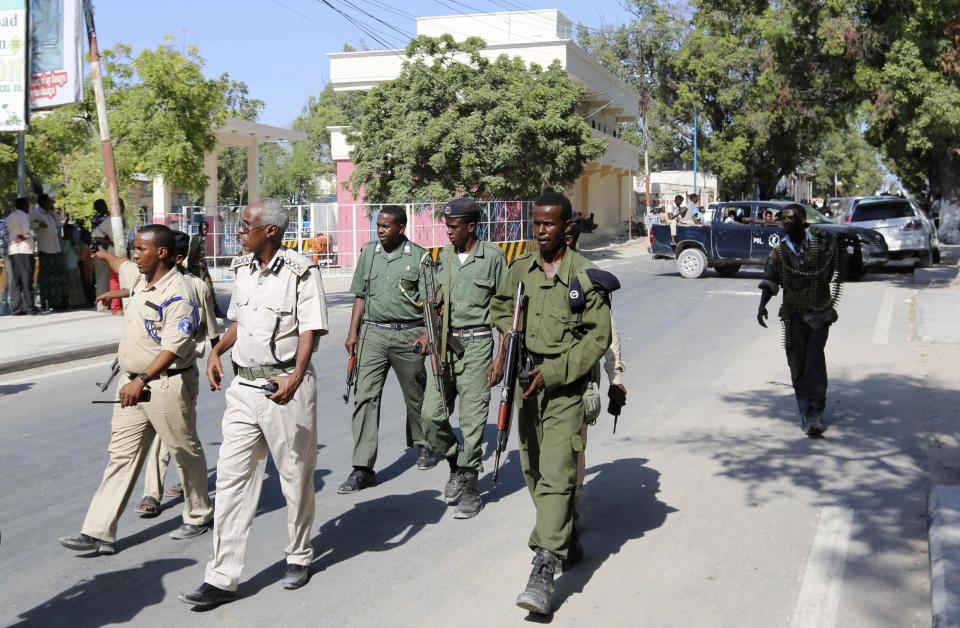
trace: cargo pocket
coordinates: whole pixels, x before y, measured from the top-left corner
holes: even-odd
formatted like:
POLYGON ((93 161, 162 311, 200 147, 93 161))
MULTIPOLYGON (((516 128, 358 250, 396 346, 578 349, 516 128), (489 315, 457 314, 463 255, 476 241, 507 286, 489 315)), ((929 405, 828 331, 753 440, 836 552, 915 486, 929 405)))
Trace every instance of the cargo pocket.
POLYGON ((577 453, 584 452, 585 448, 584 442, 581 434, 579 432, 571 436, 572 446, 573 451, 577 453))

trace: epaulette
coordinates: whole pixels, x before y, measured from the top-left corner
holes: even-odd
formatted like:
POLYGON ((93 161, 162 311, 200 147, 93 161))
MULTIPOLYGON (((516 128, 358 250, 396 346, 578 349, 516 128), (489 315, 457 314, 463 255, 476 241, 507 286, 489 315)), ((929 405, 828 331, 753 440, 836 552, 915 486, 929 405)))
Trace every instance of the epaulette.
POLYGON ((518 262, 522 260, 528 260, 533 254, 532 252, 528 252, 520 255, 514 258, 514 259, 510 264, 511 267, 518 262))
POLYGON ((254 257, 254 253, 248 253, 248 254, 235 257, 231 264, 231 269, 235 270, 236 269, 243 266, 248 265, 253 261, 254 257))
POLYGON ((309 267, 313 265, 311 260, 300 254, 290 249, 285 249, 284 254, 285 266, 287 267, 299 277, 301 277, 308 272, 309 267))

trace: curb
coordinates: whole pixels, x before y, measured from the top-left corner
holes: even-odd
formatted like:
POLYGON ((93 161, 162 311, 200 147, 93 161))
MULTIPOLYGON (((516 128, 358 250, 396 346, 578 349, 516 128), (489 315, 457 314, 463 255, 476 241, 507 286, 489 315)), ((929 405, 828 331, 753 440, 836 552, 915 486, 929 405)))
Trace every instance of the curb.
POLYGON ((107 343, 85 346, 53 353, 35 354, 0 363, 0 374, 6 374, 36 368, 53 364, 112 354, 116 354, 118 347, 118 341, 112 341, 107 343))
POLYGON ((931 600, 933 616, 933 628, 946 628, 960 625, 960 485, 934 485, 930 493, 928 501, 928 522, 931 600))

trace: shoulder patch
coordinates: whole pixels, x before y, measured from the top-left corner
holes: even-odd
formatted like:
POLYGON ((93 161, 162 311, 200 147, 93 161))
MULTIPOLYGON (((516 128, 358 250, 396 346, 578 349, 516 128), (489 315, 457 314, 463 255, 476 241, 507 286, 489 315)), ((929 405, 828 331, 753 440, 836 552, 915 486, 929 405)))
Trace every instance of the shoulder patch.
POLYGON ((309 268, 313 266, 312 261, 308 259, 304 256, 290 249, 285 249, 284 252, 285 266, 288 268, 298 276, 302 276, 307 273, 309 268))
POLYGON ((189 317, 183 317, 179 319, 177 324, 177 328, 180 335, 185 336, 192 336, 195 330, 193 320, 189 317))
POLYGON ((240 267, 250 264, 254 258, 254 253, 249 253, 244 255, 238 256, 234 258, 231 264, 231 269, 235 270, 240 267))

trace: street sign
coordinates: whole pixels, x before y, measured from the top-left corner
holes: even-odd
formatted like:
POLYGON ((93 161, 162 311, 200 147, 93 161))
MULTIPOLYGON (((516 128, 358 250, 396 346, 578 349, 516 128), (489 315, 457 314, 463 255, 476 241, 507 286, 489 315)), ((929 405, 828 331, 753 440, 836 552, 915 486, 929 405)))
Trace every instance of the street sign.
POLYGON ((82 32, 82 16, 80 0, 30 0, 31 53, 30 68, 31 72, 30 95, 31 110, 46 109, 82 101, 82 32))

